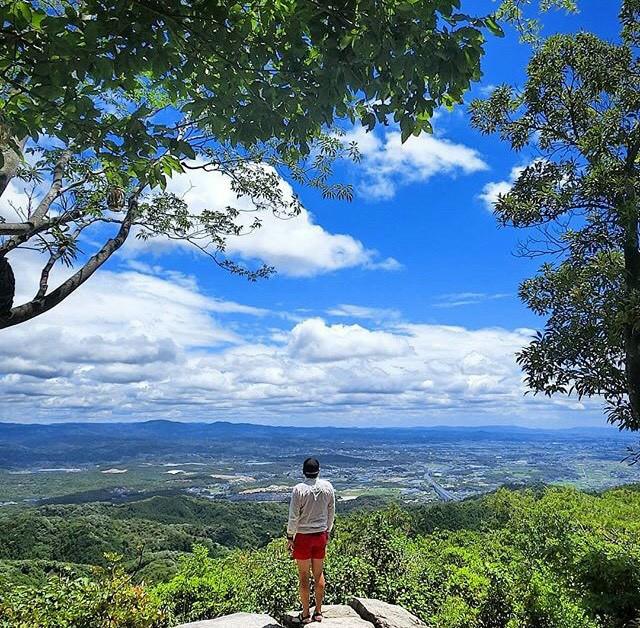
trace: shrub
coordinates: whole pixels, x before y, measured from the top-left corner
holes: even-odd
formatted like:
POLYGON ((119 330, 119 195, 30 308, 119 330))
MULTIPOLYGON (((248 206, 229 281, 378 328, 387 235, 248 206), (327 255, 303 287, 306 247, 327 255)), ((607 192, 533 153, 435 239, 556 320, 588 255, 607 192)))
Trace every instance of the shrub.
POLYGON ((0 627, 5 628, 111 628, 155 628, 165 625, 165 618, 153 596, 141 586, 131 584, 131 577, 124 572, 116 555, 110 555, 108 569, 96 568, 93 579, 72 574, 50 576, 42 587, 34 588, 22 586, 4 587, 0 595, 0 627))

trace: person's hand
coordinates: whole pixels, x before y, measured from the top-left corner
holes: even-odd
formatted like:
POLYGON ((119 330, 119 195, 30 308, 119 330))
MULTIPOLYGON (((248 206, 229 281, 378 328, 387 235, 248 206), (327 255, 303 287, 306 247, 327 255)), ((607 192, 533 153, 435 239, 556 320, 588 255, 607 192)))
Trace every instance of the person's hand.
POLYGON ((294 540, 292 539, 287 539, 287 546, 289 554, 291 557, 293 554, 294 544, 294 540))

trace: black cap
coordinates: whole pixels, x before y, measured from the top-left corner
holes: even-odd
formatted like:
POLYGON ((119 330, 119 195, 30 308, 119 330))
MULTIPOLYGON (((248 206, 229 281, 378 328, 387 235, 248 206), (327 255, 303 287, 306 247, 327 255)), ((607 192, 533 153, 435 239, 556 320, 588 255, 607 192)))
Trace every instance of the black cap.
POLYGON ((305 460, 303 464, 303 473, 306 477, 311 478, 317 477, 320 469, 320 465, 317 459, 310 457, 305 460))

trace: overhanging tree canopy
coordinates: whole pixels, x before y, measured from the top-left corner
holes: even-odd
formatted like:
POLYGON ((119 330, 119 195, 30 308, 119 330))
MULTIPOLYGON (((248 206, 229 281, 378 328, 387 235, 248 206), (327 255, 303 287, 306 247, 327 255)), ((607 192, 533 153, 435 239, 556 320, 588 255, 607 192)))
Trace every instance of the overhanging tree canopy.
POLYGON ((0 195, 15 177, 47 186, 45 192, 17 211, 23 219, 0 222, 0 327, 15 325, 52 308, 80 285, 123 244, 135 224, 144 238, 162 235, 191 241, 223 265, 252 278, 269 273, 270 269, 248 270, 223 257, 225 238, 243 229, 233 208, 192 215, 181 200, 163 192, 149 198, 148 190, 163 189, 169 176, 186 168, 216 169, 229 175, 237 192, 249 196, 257 207, 288 213, 298 211, 297 201, 284 196, 273 168, 285 168, 294 179, 320 188, 326 196, 349 196, 350 188, 329 183, 330 162, 346 150, 329 129, 338 118, 361 122, 369 129, 393 116, 405 137, 429 129, 434 107, 460 102, 471 81, 478 78, 485 29, 501 31, 492 18, 473 18, 459 12, 459 1, 373 0, 326 3, 313 0, 281 0, 237 3, 218 0, 57 0, 53 2, 11 0, 0 7, 0 195), (37 295, 27 303, 12 308, 13 278, 7 255, 19 247, 34 247, 46 254, 37 295), (113 224, 118 230, 59 287, 49 290, 49 274, 55 263, 78 261, 78 240, 87 228, 113 224), (29 165, 22 158, 30 149, 34 154, 29 165))

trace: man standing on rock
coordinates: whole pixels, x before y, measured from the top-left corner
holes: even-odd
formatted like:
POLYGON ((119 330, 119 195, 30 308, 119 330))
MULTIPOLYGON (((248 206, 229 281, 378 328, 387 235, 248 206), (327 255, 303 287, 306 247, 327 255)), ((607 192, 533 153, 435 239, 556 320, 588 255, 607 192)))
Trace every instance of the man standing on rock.
POLYGON ((314 621, 323 621, 322 608, 325 586, 323 567, 327 543, 333 526, 335 514, 335 495, 333 487, 329 481, 319 479, 320 464, 316 458, 307 458, 302 466, 305 480, 294 487, 291 498, 287 531, 289 550, 292 556, 297 562, 299 577, 299 591, 303 609, 298 618, 300 624, 308 624, 314 621), (313 615, 310 614, 310 572, 312 572, 315 585, 315 606, 313 615))

